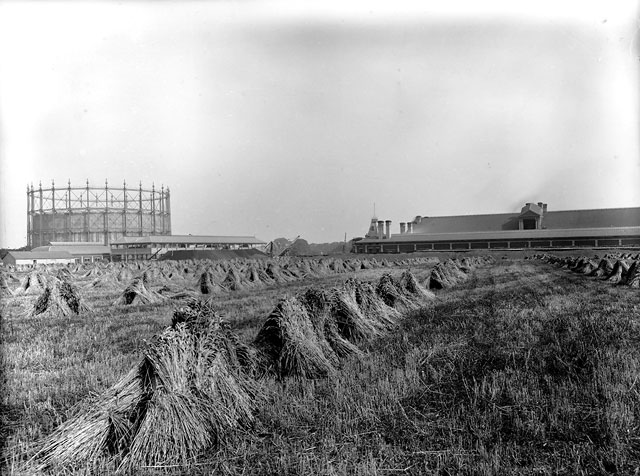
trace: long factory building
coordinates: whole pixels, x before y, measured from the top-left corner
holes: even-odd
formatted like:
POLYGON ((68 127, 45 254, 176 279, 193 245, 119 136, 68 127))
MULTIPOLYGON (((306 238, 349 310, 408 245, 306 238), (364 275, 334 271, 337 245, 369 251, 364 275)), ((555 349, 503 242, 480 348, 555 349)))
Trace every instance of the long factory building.
POLYGON ((525 203, 519 213, 510 213, 432 217, 416 216, 413 220, 400 223, 400 234, 391 234, 391 221, 372 218, 368 232, 364 238, 354 243, 354 253, 401 253, 421 251, 461 251, 465 250, 520 249, 599 248, 640 247, 640 207, 603 209, 550 211, 546 203, 525 203))

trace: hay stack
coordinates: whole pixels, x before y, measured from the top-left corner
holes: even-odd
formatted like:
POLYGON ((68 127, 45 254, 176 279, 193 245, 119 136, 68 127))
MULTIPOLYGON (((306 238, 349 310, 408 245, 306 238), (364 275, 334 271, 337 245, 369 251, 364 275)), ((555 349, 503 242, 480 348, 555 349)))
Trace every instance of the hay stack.
POLYGON ((113 274, 109 273, 95 279, 85 286, 87 288, 116 288, 120 287, 120 283, 118 282, 113 274))
POLYGON ((12 295, 14 294, 10 287, 9 286, 6 276, 4 272, 0 272, 0 296, 5 295, 3 294, 12 295))
POLYGON ((304 307, 296 297, 283 298, 271 313, 255 338, 254 345, 258 351, 264 371, 275 374, 280 377, 289 376, 297 376, 307 378, 322 378, 326 377, 335 370, 331 361, 323 351, 322 337, 318 335, 309 315, 304 307))
POLYGON ((119 298, 114 303, 114 305, 148 304, 155 304, 163 301, 164 297, 154 291, 149 290, 145 285, 146 281, 147 281, 145 272, 141 276, 134 278, 132 282, 127 286, 119 298))
POLYGON ((282 271, 285 276, 287 276, 293 280, 301 279, 303 277, 303 273, 298 269, 297 264, 287 263, 285 263, 282 267, 282 271))
POLYGON ((615 284, 623 281, 626 279, 626 275, 630 265, 626 262, 621 260, 617 260, 613 267, 613 269, 610 274, 607 278, 607 281, 611 282, 615 284))
POLYGON ((82 313, 91 311, 90 307, 84 303, 76 287, 67 281, 56 279, 52 279, 47 284, 43 292, 38 298, 34 304, 29 314, 32 317, 38 316, 43 317, 67 317, 73 315, 78 315, 82 313))
POLYGON ((66 268, 60 268, 57 272, 55 276, 57 279, 65 281, 70 282, 73 280, 73 276, 69 269, 65 267, 66 268))
POLYGON ((592 259, 587 258, 583 258, 578 265, 573 268, 574 272, 585 274, 589 274, 598 268, 599 263, 592 259))
POLYGON ((39 451, 30 462, 30 470, 57 469, 74 465, 91 466, 108 457, 126 471, 131 472, 141 466, 170 465, 184 465, 225 437, 225 433, 251 423, 259 394, 256 384, 243 373, 240 355, 244 355, 244 350, 237 347, 223 323, 206 304, 191 303, 185 316, 180 316, 149 345, 140 364, 115 385, 98 397, 84 404, 71 419, 64 423, 43 442, 39 451))
POLYGON ((279 265, 275 263, 269 262, 265 271, 271 280, 278 284, 288 282, 289 280, 282 272, 279 265))
POLYGON ((345 283, 345 288, 354 296, 355 300, 361 311, 366 318, 371 320, 384 329, 388 330, 395 327, 400 316, 399 311, 394 308, 387 305, 376 293, 371 284, 361 282, 353 278, 349 278, 345 283))
POLYGON ((82 275, 82 278, 87 278, 101 276, 101 274, 102 274, 97 266, 93 265, 89 271, 82 275))
POLYGON ((264 285, 261 278, 260 274, 256 265, 252 263, 247 267, 246 272, 246 279, 251 285, 260 287, 264 285))
POLYGON ((425 286, 429 289, 445 289, 453 286, 457 283, 457 279, 450 273, 450 269, 443 264, 439 262, 431 271, 425 282, 425 286))
POLYGON ((131 270, 127 267, 121 269, 116 276, 117 281, 121 282, 130 282, 133 278, 133 274, 131 270))
POLYGON ((600 261, 596 269, 593 270, 589 275, 594 277, 603 278, 609 275, 613 270, 614 264, 612 260, 607 258, 600 259, 600 261))
POLYGON ((624 280, 621 284, 634 288, 640 288, 640 261, 633 261, 627 272, 624 280))
POLYGON ((14 291, 14 295, 33 294, 39 294, 43 292, 46 287, 47 281, 44 275, 37 271, 32 271, 22 279, 20 286, 14 291))
POLYGON ((298 267, 302 278, 306 277, 310 277, 314 276, 314 273, 310 265, 309 260, 305 259, 302 259, 299 263, 298 267))
POLYGON ((452 260, 448 260, 443 264, 448 271, 451 276, 453 276, 455 281, 458 282, 467 279, 467 273, 465 270, 461 269, 457 261, 452 260))
POLYGON ((246 289, 245 281, 242 275, 234 266, 230 266, 226 276, 221 285, 225 288, 232 291, 237 291, 246 289))
POLYGON ((415 277, 410 270, 405 270, 401 276, 399 282, 400 287, 408 294, 414 297, 420 301, 427 301, 435 299, 435 295, 420 285, 415 277))
POLYGON ((375 289, 376 293, 385 304, 402 312, 410 311, 419 307, 418 300, 414 297, 407 294, 399 282, 389 274, 385 273, 378 282, 375 289))
POLYGON ((381 325, 377 322, 366 318, 358 305, 355 296, 346 289, 333 289, 330 295, 331 299, 331 313, 333 318, 341 335, 346 339, 355 344, 359 344, 370 340, 381 335, 382 331, 381 325))
POLYGON ((326 350, 321 342, 322 349, 326 357, 333 362, 333 354, 338 359, 343 359, 352 355, 360 356, 362 353, 358 347, 343 337, 332 315, 332 306, 330 294, 322 290, 310 288, 297 297, 309 315, 312 323, 318 335, 324 337, 331 351, 326 350))
POLYGON ((201 293, 207 295, 220 293, 225 290, 215 282, 213 274, 210 269, 206 269, 200 276, 198 280, 198 287, 201 293))

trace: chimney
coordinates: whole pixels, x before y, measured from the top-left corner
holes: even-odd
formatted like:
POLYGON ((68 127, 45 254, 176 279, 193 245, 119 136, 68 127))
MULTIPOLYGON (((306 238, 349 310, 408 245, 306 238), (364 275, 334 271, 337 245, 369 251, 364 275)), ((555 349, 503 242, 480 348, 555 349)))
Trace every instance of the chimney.
POLYGON ((400 225, 400 234, 405 234, 406 230, 406 224, 405 222, 401 222, 400 225))
POLYGON ((378 239, 383 239, 384 235, 384 221, 380 220, 377 222, 378 228, 378 239))
POLYGON ((390 239, 391 234, 390 232, 391 220, 386 220, 385 223, 385 234, 387 239, 390 239))
POLYGON ((547 205, 548 204, 544 203, 542 205, 543 214, 546 214, 547 210, 547 205))
POLYGON ((409 233, 409 234, 413 232, 413 225, 412 227, 413 223, 411 222, 407 222, 407 233, 409 233))
POLYGON ((537 203, 538 207, 542 209, 543 207, 543 202, 539 202, 537 203))

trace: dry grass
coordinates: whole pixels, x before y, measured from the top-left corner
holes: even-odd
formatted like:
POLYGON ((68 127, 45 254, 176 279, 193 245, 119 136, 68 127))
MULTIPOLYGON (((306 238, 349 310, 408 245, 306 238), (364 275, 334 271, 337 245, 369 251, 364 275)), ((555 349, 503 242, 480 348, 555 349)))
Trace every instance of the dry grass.
MULTIPOLYGON (((528 474, 633 474, 638 471, 640 402, 637 386, 640 364, 640 296, 635 289, 539 262, 501 260, 491 267, 469 268, 466 279, 412 311, 359 348, 345 339, 335 327, 334 332, 357 350, 358 358, 341 357, 330 379, 264 378, 260 386, 268 401, 252 409, 253 425, 249 431, 225 430, 227 442, 219 442, 214 431, 189 430, 195 441, 188 441, 166 422, 173 418, 193 425, 203 417, 195 403, 178 397, 182 378, 171 370, 161 374, 175 383, 171 392, 154 391, 159 414, 149 413, 147 438, 140 438, 139 455, 156 454, 155 464, 140 455, 139 468, 122 471, 131 474, 528 474), (181 451, 156 438, 162 431, 191 448, 208 447, 201 451, 181 451), (182 461, 177 468, 167 462, 182 461)), ((171 316, 171 304, 120 307, 114 320, 111 304, 118 295, 107 293, 92 303, 96 313, 61 323, 57 320, 18 317, 33 297, 13 297, 3 304, 8 388, 12 389, 3 410, 3 431, 13 449, 5 469, 17 474, 19 450, 34 453, 27 443, 48 435, 80 407, 73 407, 91 393, 106 397, 105 391, 140 363, 140 337, 159 333, 171 316)), ((249 343, 285 291, 296 298, 310 318, 308 330, 323 336, 335 355, 337 347, 330 345, 332 294, 339 291, 351 296, 361 313, 370 290, 363 283, 360 292, 348 273, 322 281, 288 284, 283 288, 245 290, 212 298, 249 343)), ((86 465, 66 469, 67 474, 112 473, 121 454, 107 446, 106 457, 96 468, 86 465)), ((230 343, 242 374, 253 374, 251 349, 230 343)), ((162 352, 153 369, 181 361, 180 353, 162 352)), ((130 424, 114 424, 112 435, 126 435, 130 424)), ((397 271, 390 282, 401 296, 401 278, 397 271)), ((174 327, 184 326, 189 316, 176 315, 174 327)), ((108 436, 127 445, 127 438, 108 436)), ((93 434, 102 435, 99 424, 93 434)))
POLYGON ((259 399, 258 386, 244 374, 243 370, 249 365, 245 346, 236 347, 236 341, 229 338, 230 331, 207 303, 194 301, 185 308, 177 310, 172 323, 145 349, 142 361, 121 380, 102 394, 81 406, 74 415, 43 441, 35 455, 23 467, 28 471, 57 470, 81 465, 91 467, 114 464, 126 469, 159 464, 187 464, 230 431, 253 421, 253 411, 259 399))

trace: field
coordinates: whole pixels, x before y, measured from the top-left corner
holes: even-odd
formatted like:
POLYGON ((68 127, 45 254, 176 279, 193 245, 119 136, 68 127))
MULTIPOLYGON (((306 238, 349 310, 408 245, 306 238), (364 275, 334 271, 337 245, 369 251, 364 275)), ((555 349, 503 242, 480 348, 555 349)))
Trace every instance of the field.
MULTIPOLYGON (((467 269, 466 278, 403 315, 395 327, 360 344, 363 354, 342 360, 338 371, 320 379, 265 375, 257 380, 259 394, 252 423, 229 430, 188 464, 175 465, 162 462, 122 473, 146 474, 639 474, 640 464, 640 294, 639 290, 575 272, 545 260, 511 256, 467 269)), ((152 304, 114 305, 125 286, 91 286, 97 279, 84 269, 73 273, 80 292, 93 311, 65 317, 28 315, 38 295, 5 296, 2 305, 6 392, 3 404, 2 442, 6 449, 3 470, 9 474, 30 474, 26 461, 38 450, 40 441, 135 367, 155 335, 171 324, 172 314, 181 301, 168 299, 152 304)), ((310 288, 340 288, 348 278, 376 282, 386 272, 398 278, 407 267, 423 285, 436 263, 428 260, 410 261, 398 258, 396 263, 324 274, 261 286, 242 286, 213 295, 212 303, 244 343, 251 343, 280 299, 310 288)), ((51 474, 107 474, 113 470, 113 460, 98 465, 51 468, 51 474)), ((187 285, 196 290, 194 279, 187 285)))

